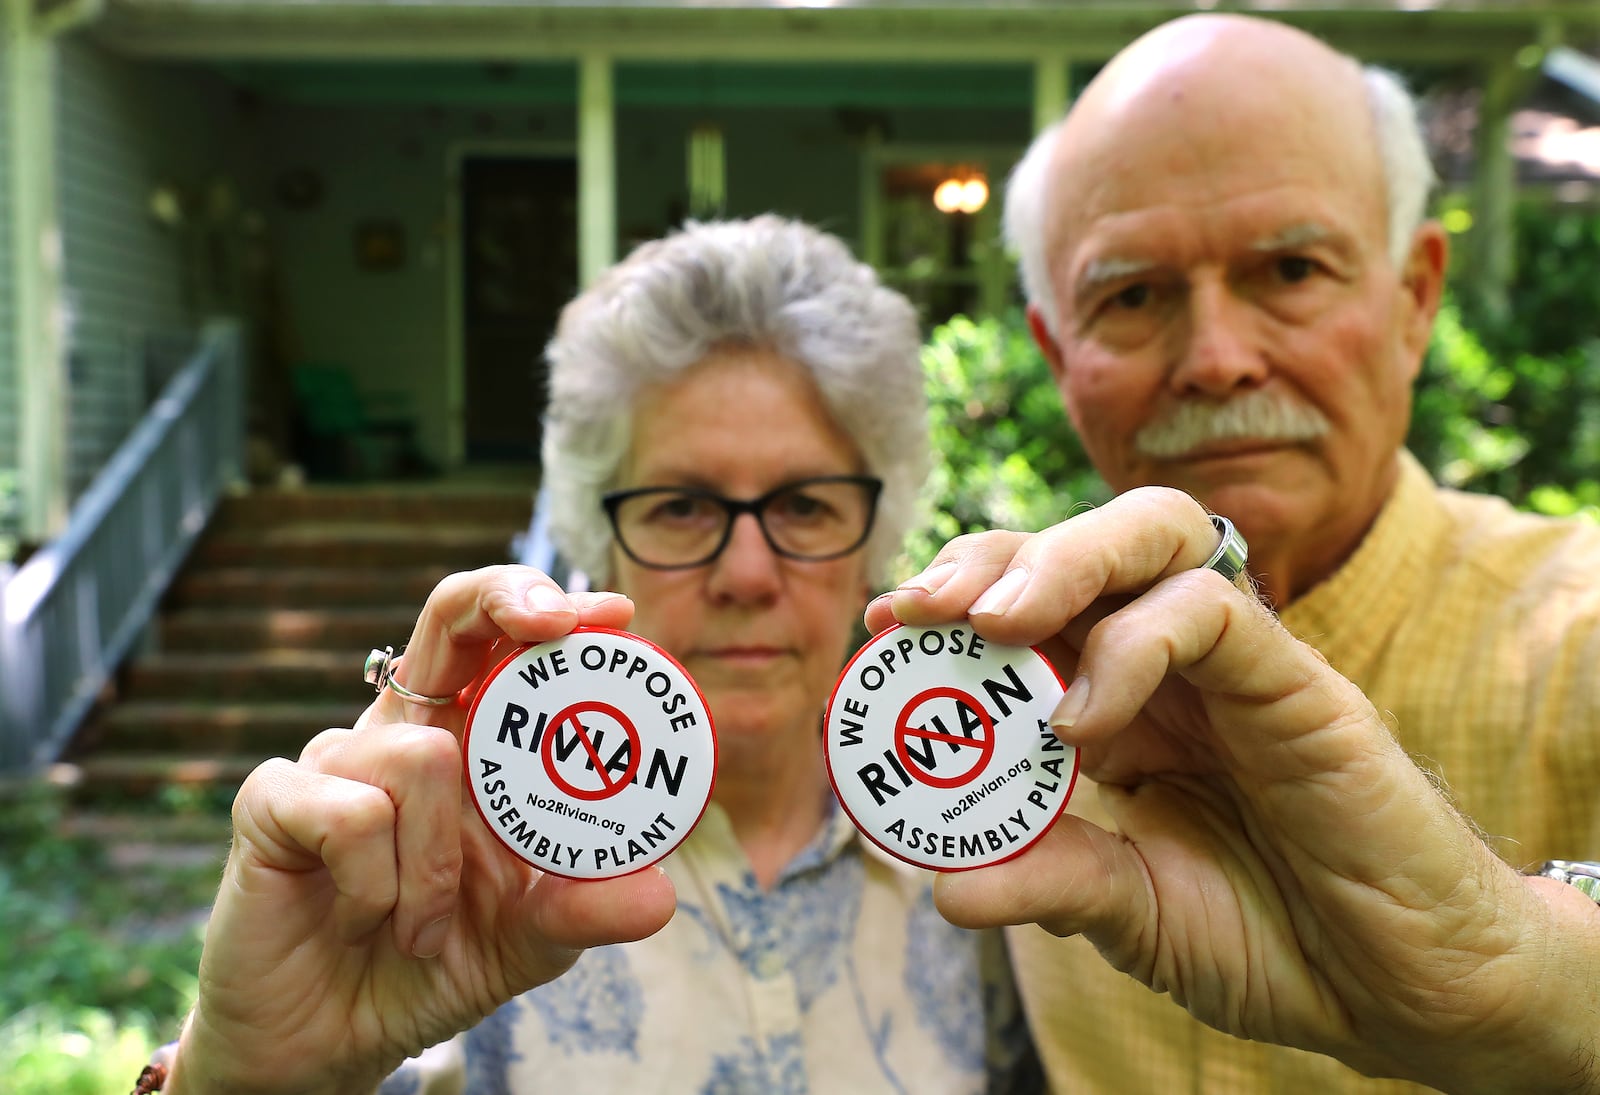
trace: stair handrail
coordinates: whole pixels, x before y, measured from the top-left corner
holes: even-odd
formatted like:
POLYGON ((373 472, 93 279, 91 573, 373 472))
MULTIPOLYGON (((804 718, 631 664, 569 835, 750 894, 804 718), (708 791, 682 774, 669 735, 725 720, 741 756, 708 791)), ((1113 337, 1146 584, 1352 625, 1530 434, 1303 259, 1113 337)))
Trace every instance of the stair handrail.
POLYGON ((514 535, 511 546, 511 556, 520 564, 541 570, 569 593, 587 591, 590 587, 588 574, 572 566, 558 550, 550 532, 552 502, 549 488, 542 483, 536 493, 534 506, 527 529, 514 535))
POLYGON ((163 595, 224 493, 242 481, 245 412, 242 337, 237 322, 221 320, 206 324, 194 357, 178 372, 73 507, 64 532, 29 558, 0 588, 0 773, 31 773, 55 761, 87 715, 118 666, 151 621, 163 595))

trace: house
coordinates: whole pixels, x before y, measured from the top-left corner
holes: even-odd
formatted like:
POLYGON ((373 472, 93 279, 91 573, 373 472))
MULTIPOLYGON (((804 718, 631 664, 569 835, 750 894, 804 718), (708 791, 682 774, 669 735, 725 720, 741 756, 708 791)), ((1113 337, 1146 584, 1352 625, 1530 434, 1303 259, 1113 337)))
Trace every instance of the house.
MULTIPOLYGON (((331 474, 532 458, 537 448, 539 349, 560 302, 635 240, 657 234, 687 215, 779 210, 819 222, 853 241, 935 315, 997 306, 1014 290, 994 240, 995 201, 972 214, 939 214, 928 198, 947 177, 996 184, 1038 124, 1059 114, 1074 87, 1114 50, 1157 20, 1212 3, 857 0, 851 3, 419 3, 400 0, 7 0, 0 131, 0 387, 0 530, 27 542, 46 540, 209 314, 241 314, 252 324, 252 428, 271 459, 322 462, 331 474), (317 430, 376 423, 361 450, 336 456, 316 450, 317 430)), ((1416 0, 1397 2, 1228 4, 1293 20, 1362 56, 1410 70, 1471 64, 1498 93, 1516 86, 1563 37, 1595 36, 1600 8, 1588 0, 1416 0)))
POLYGON ((1474 271, 1506 279, 1511 109, 1562 43, 1600 40, 1600 7, 1591 0, 1194 0, 872 0, 672 3, 503 0, 0 0, 0 559, 58 536, 71 507, 193 347, 204 321, 222 314, 243 321, 253 475, 393 476, 479 464, 532 464, 537 458, 541 348, 562 302, 631 245, 690 217, 778 210, 835 230, 917 301, 928 318, 1001 308, 1017 290, 996 238, 998 201, 984 201, 1028 142, 1108 56, 1145 29, 1178 13, 1224 7, 1286 18, 1363 57, 1415 74, 1465 71, 1484 88, 1477 130, 1474 271))

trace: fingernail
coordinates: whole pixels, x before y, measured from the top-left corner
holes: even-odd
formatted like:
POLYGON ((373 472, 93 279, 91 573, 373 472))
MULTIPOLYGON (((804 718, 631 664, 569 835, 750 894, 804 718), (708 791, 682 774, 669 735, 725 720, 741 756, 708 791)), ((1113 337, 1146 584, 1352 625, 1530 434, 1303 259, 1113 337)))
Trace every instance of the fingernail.
POLYGON ((447 914, 425 926, 419 934, 413 948, 414 957, 426 959, 435 957, 442 952, 452 918, 447 914))
POLYGON ((1052 727, 1070 730, 1081 716, 1087 705, 1090 685, 1087 678, 1080 676, 1074 680, 1052 712, 1049 722, 1052 727))
POLYGON ((572 607, 565 595, 552 587, 536 584, 528 589, 527 600, 533 610, 539 612, 572 612, 572 607))
POLYGON ((934 566, 900 584, 899 590, 920 590, 930 595, 936 593, 958 569, 958 563, 951 561, 934 566))
POLYGON ((1000 615, 1008 609, 1020 594, 1027 583, 1030 573, 1024 568, 1019 567, 1009 571, 983 593, 972 605, 969 610, 969 615, 987 614, 1000 615))

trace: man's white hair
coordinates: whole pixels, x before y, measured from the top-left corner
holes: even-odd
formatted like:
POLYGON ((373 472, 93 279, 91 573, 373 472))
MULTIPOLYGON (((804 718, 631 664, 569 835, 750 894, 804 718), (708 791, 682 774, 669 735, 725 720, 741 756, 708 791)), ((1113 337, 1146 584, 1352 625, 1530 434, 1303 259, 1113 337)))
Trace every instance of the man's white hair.
MULTIPOLYGON (((1386 192, 1389 256, 1397 268, 1405 262, 1414 233, 1422 223, 1435 174, 1427 152, 1415 102, 1396 73, 1369 64, 1361 70, 1386 192)), ((1051 163, 1059 135, 1066 121, 1064 117, 1040 132, 1009 176, 1005 194, 1004 231, 1006 242, 1017 257, 1027 303, 1037 308, 1051 334, 1059 335, 1059 315, 1051 281, 1043 228, 1050 195, 1051 163)))

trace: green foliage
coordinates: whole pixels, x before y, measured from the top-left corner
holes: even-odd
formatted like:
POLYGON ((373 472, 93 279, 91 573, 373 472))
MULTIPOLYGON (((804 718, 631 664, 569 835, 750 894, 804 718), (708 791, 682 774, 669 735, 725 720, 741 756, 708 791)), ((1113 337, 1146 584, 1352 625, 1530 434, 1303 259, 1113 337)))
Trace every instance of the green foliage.
POLYGON ((1001 320, 956 317, 933 332, 922 354, 930 407, 934 467, 923 497, 932 517, 912 535, 900 570, 907 575, 921 568, 945 542, 963 533, 995 527, 1034 531, 1064 519, 1078 506, 1103 502, 1110 493, 1091 467, 1066 417, 1052 378, 1018 311, 1001 320))
POLYGON ((0 799, 0 845, 8 849, 0 867, 0 958, 0 1016, 9 1016, 0 1027, 0 1074, 11 1078, 22 1091, 81 1092, 127 1089, 152 1046, 171 1038, 194 997, 205 895, 215 891, 216 865, 149 873, 135 879, 114 868, 96 842, 67 832, 65 805, 45 788, 32 788, 0 799))
POLYGON ((1600 335, 1600 226, 1600 210, 1554 206, 1530 198, 1519 203, 1515 216, 1515 283, 1512 288, 1509 315, 1498 322, 1468 310, 1467 323, 1482 333, 1488 347, 1496 354, 1525 354, 1541 357, 1557 356, 1600 335))
POLYGON ((1435 326, 1434 337, 1417 387, 1408 446, 1447 485, 1484 490, 1487 484, 1505 482, 1528 451, 1528 440, 1505 422, 1502 402, 1517 380, 1512 368, 1495 362, 1478 335, 1464 327, 1458 306, 1451 300, 1445 302, 1435 326))
POLYGON ((1600 240, 1600 214, 1524 204, 1518 216, 1518 278, 1507 317, 1499 321, 1451 295, 1442 311, 1417 389, 1416 405, 1408 444, 1441 481, 1460 488, 1501 495, 1521 507, 1555 515, 1596 514, 1600 495, 1600 240))
POLYGON ((51 1093, 55 1095, 101 1095, 130 1089, 154 1046, 168 1039, 154 1035, 145 1019, 119 1019, 107 1010, 87 1008, 66 1012, 44 1006, 27 1009, 0 1023, 0 1074, 6 1075, 9 1091, 51 1093))

